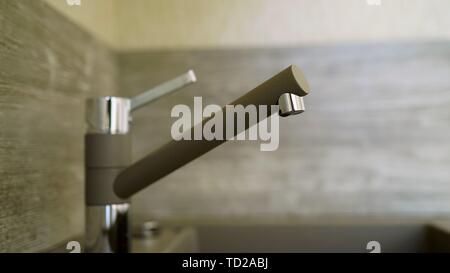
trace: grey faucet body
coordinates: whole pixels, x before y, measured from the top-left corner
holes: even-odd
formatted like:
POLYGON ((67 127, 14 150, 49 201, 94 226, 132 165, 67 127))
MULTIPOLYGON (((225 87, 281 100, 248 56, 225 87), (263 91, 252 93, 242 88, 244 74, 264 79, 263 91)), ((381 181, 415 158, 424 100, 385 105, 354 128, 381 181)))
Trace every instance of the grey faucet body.
MULTIPOLYGON (((129 114, 135 104, 139 108, 147 102, 140 101, 141 97, 150 101, 168 92, 172 89, 177 89, 188 83, 195 81, 192 70, 188 75, 190 80, 176 82, 172 86, 166 84, 166 88, 158 89, 159 94, 151 98, 142 94, 137 102, 126 98, 108 97, 98 98, 90 102, 88 108, 92 115, 88 115, 88 122, 100 124, 86 134, 85 142, 86 176, 86 203, 87 207, 86 230, 86 250, 90 252, 129 252, 130 246, 128 213, 130 198, 136 193, 159 180, 182 166, 208 152, 227 140, 173 140, 169 142, 135 163, 131 163, 131 143, 128 131, 129 114), (98 118, 102 114, 113 118, 98 118), (117 126, 112 126, 113 123, 122 123, 117 126)), ((241 97, 229 104, 246 106, 250 105, 261 106, 280 105, 280 116, 297 114, 303 111, 303 104, 302 97, 309 93, 309 86, 301 71, 295 66, 290 66, 241 97)), ((232 131, 235 136, 254 125, 247 118, 244 129, 232 131)), ((205 119, 202 123, 195 125, 203 128, 208 119, 205 119)), ((224 119, 235 117, 227 117, 224 110, 224 119)), ((270 110, 266 116, 274 114, 270 110)))

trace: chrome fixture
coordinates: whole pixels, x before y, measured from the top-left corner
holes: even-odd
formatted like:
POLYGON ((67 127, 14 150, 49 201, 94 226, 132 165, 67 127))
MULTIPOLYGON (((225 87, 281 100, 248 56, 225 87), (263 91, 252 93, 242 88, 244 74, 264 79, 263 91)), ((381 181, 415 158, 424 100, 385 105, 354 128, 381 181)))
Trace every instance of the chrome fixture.
POLYGON ((129 238, 129 222, 128 215, 130 206, 127 202, 122 204, 112 204, 97 206, 87 206, 86 211, 86 226, 87 224, 85 239, 86 251, 93 253, 110 253, 114 252, 123 253, 129 252, 131 246, 130 245, 131 238, 129 238))
POLYGON ((156 100, 161 97, 178 90, 183 87, 192 83, 196 82, 196 77, 193 71, 189 70, 188 72, 174 79, 168 81, 138 95, 132 98, 116 97, 108 96, 92 98, 88 99, 86 105, 87 109, 86 114, 86 118, 88 127, 87 132, 89 134, 127 134, 129 131, 129 124, 131 121, 131 112, 147 104, 156 100))
MULTIPOLYGON (((94 98, 87 101, 87 116, 88 128, 85 140, 86 180, 86 252, 129 252, 131 239, 128 215, 130 199, 133 195, 191 161, 215 148, 227 140, 190 140, 170 141, 136 163, 131 163, 131 146, 129 130, 129 123, 131 119, 131 112, 167 94, 196 81, 195 73, 191 69, 189 72, 139 95, 133 98, 105 97, 94 98)), ((287 116, 302 113, 305 109, 303 99, 309 92, 309 86, 301 71, 295 66, 290 66, 235 101, 229 105, 279 105, 279 116, 287 116)), ((254 125, 249 122, 245 123, 244 131, 254 125)), ((194 126, 204 126, 207 119, 201 123, 194 126)), ((233 135, 238 135, 241 131, 236 130, 233 135)))
POLYGON ((129 124, 131 120, 130 111, 131 113, 131 100, 128 98, 105 96, 107 97, 101 97, 88 99, 86 104, 87 110, 86 118, 88 127, 87 132, 89 134, 127 134, 129 131, 129 124))
POLYGON ((278 102, 279 106, 280 116, 286 117, 286 116, 298 114, 303 113, 305 110, 304 102, 303 98, 294 94, 288 93, 286 93, 281 95, 278 102))
POLYGON ((176 78, 166 82, 154 88, 140 94, 136 96, 131 99, 131 110, 133 111, 151 102, 152 102, 161 97, 179 89, 189 84, 197 82, 196 76, 193 70, 189 70, 188 72, 176 78))

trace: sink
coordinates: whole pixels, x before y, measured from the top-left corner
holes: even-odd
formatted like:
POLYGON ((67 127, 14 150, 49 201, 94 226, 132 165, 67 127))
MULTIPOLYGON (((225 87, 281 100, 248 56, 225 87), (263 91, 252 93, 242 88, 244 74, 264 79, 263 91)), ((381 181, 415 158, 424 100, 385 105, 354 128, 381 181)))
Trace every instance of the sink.
POLYGON ((304 226, 249 226, 227 227, 198 227, 198 251, 203 252, 368 252, 367 247, 368 243, 372 241, 378 242, 382 252, 424 252, 428 250, 427 229, 421 226, 355 226, 351 225, 327 226, 306 225, 304 226))
POLYGON ((198 248, 197 242, 198 244, 197 231, 193 228, 186 227, 184 228, 162 228, 160 232, 156 235, 145 238, 133 238, 133 246, 132 253, 183 253, 196 252, 198 248))
MULTIPOLYGON (((450 222, 436 222, 431 224, 419 223, 407 223, 399 224, 375 223, 309 224, 305 223, 299 224, 238 224, 234 225, 226 224, 182 224, 162 226, 157 234, 147 237, 133 238, 133 253, 245 253, 294 252, 298 253, 305 252, 321 253, 332 252, 343 253, 348 252, 367 253, 374 249, 367 244, 379 244, 380 251, 388 253, 445 252, 450 252, 450 222)), ((63 244, 50 252, 68 252, 63 244)))
MULTIPOLYGON (((206 225, 191 227, 189 244, 183 243, 183 252, 221 253, 280 252, 310 252, 317 253, 332 252, 343 253, 347 252, 366 253, 373 251, 373 244, 379 245, 381 252, 393 253, 398 252, 404 253, 427 252, 450 252, 450 229, 434 224, 341 224, 329 225, 303 224, 301 225, 239 225, 235 226, 225 225, 206 225)), ((178 244, 184 241, 179 239, 178 244)))
MULTIPOLYGON (((198 251, 197 241, 198 242, 196 229, 188 227, 166 227, 160 229, 157 233, 150 236, 142 237, 144 236, 137 237, 133 237, 132 242, 132 253, 186 253, 198 251)), ((80 244, 81 250, 84 250, 84 236, 78 236, 78 237, 65 241, 54 247, 43 251, 43 252, 56 253, 70 253, 71 251, 67 249, 68 242, 72 241, 80 244)))

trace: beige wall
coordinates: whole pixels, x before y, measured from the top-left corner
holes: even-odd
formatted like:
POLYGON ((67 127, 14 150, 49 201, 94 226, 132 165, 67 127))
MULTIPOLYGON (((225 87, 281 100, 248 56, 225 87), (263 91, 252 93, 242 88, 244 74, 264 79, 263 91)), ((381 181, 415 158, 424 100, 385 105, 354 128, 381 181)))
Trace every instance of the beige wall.
POLYGON ((99 39, 111 46, 116 45, 116 23, 114 10, 116 6, 114 3, 115 0, 81 0, 81 6, 71 6, 67 4, 66 0, 43 0, 61 12, 73 21, 77 23, 90 32, 99 39))
POLYGON ((367 4, 367 0, 343 0, 339 1, 323 0, 82 0, 82 7, 69 7, 64 0, 46 0, 62 10, 72 18, 115 47, 122 50, 168 48, 200 48, 290 46, 313 43, 331 43, 368 41, 450 39, 450 18, 447 14, 450 9, 450 0, 381 0, 381 6, 372 6, 367 4))

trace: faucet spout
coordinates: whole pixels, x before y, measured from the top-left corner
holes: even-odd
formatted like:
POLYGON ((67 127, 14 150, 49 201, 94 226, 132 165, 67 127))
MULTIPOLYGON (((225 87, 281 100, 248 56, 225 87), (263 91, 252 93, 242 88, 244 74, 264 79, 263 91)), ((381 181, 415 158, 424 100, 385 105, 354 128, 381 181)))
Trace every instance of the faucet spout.
MULTIPOLYGON (((203 139, 194 141, 188 140, 170 141, 152 153, 123 170, 116 178, 114 182, 114 191, 117 196, 121 198, 126 199, 172 172, 213 149, 227 140, 207 140, 203 139)), ((229 104, 232 105, 241 105, 245 107, 249 105, 261 106, 262 105, 270 106, 279 104, 280 108, 280 115, 283 116, 300 113, 304 111, 304 106, 302 97, 308 95, 310 88, 301 70, 295 66, 290 66, 241 97, 229 104)), ((234 133, 235 136, 253 126, 250 122, 246 122, 244 128, 240 131, 236 130, 234 133)), ((192 133, 196 126, 203 126, 210 119, 206 119, 201 123, 196 125, 190 130, 192 133)))

